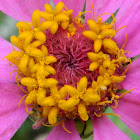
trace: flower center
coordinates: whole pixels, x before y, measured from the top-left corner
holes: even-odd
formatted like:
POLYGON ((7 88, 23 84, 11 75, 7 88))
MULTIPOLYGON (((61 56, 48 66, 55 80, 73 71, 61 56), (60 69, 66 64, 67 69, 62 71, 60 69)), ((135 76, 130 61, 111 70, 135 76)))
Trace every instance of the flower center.
POLYGON ((74 35, 70 37, 67 36, 67 32, 66 30, 62 30, 62 28, 59 28, 56 34, 54 35, 51 34, 50 31, 46 31, 46 35, 48 38, 45 44, 47 46, 49 53, 56 57, 57 61, 57 62, 53 64, 53 66, 55 69, 57 74, 53 77, 56 78, 58 80, 60 85, 63 86, 66 84, 76 86, 76 84, 80 79, 82 77, 86 75, 88 75, 92 78, 89 79, 93 81, 94 77, 93 73, 88 70, 88 69, 90 62, 87 56, 87 54, 88 52, 93 50, 93 48, 92 41, 82 35, 82 33, 86 27, 86 25, 81 28, 80 29, 74 21, 75 28, 76 26, 76 31, 74 35))
POLYGON ((33 111, 29 113, 36 118, 46 118, 49 124, 54 125, 57 123, 57 118, 76 118, 85 121, 94 116, 111 115, 103 113, 104 108, 110 105, 114 109, 118 104, 118 100, 131 90, 121 94, 117 93, 117 90, 120 89, 121 82, 126 78, 125 74, 129 68, 123 66, 127 63, 131 63, 131 59, 127 58, 123 49, 125 47, 126 41, 120 50, 117 45, 114 39, 114 37, 120 29, 116 30, 116 18, 112 15, 113 20, 110 24, 103 21, 102 22, 101 15, 94 19, 89 19, 86 24, 81 22, 81 15, 84 14, 80 12, 78 16, 72 19, 72 10, 70 10, 65 6, 63 2, 59 2, 53 11, 52 7, 49 4, 45 4, 45 12, 37 10, 34 11, 32 17, 32 23, 26 22, 18 22, 17 26, 19 29, 19 37, 13 36, 11 38, 11 43, 15 45, 19 50, 13 49, 13 51, 6 57, 9 62, 17 66, 18 75, 16 76, 16 80, 19 87, 26 93, 19 103, 25 98, 25 103, 28 113, 28 107, 33 106, 33 111), (27 90, 23 90, 20 85, 26 86, 27 90))

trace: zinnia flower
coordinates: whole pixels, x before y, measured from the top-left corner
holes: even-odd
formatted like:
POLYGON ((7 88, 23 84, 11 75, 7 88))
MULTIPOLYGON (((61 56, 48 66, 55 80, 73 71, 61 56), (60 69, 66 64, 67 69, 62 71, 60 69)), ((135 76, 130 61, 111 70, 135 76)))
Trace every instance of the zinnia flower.
POLYGON ((86 1, 86 12, 81 12, 84 6, 85 0, 78 0, 64 1, 54 0, 55 6, 55 10, 50 6, 48 0, 44 1, 33 0, 29 1, 23 1, 17 0, 10 1, 0 0, 0 10, 19 21, 16 26, 19 28, 19 37, 11 36, 11 44, 0 37, 0 48, 1 52, 0 59, 6 58, 0 62, 1 69, 0 74, 1 78, 0 85, 0 121, 1 127, 0 138, 3 140, 9 140, 14 134, 28 116, 27 112, 34 117, 36 121, 32 128, 38 128, 43 124, 47 126, 56 126, 48 136, 46 140, 80 140, 80 136, 75 126, 74 120, 79 120, 83 123, 91 119, 93 124, 93 139, 98 140, 102 139, 107 140, 130 139, 109 120, 105 115, 114 115, 121 116, 121 120, 131 129, 140 136, 140 111, 139 90, 140 76, 139 69, 140 71, 139 57, 131 65, 131 58, 140 54, 140 34, 139 30, 140 22, 139 18, 140 14, 140 2, 133 0, 125 0, 111 1, 93 0, 93 6, 89 0, 86 1), (112 107, 115 113, 103 113, 107 106, 112 107), (117 93, 123 88, 129 90, 124 93, 117 93), (85 13, 85 23, 80 19, 85 13), (104 22, 110 17, 108 23, 104 22), (28 111, 29 108, 34 110, 28 111), (11 78, 8 77, 10 73, 11 78), (109 13, 115 13, 114 15, 109 13))

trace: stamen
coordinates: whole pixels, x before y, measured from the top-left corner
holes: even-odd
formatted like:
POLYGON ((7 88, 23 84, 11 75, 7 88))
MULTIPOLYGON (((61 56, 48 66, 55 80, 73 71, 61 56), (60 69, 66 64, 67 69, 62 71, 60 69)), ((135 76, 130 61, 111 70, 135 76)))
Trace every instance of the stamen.
POLYGON ((11 78, 11 74, 19 70, 13 70, 11 73, 10 71, 9 78, 11 78))
POLYGON ((20 105, 21 103, 27 95, 26 93, 21 99, 18 104, 19 109, 20 107, 20 105))
POLYGON ((123 51, 126 53, 130 54, 130 51, 123 51))
POLYGON ((131 59, 129 58, 130 63, 128 67, 122 74, 123 75, 125 75, 128 70, 130 69, 131 63, 131 59))
POLYGON ((91 2, 93 14, 93 21, 95 17, 94 16, 94 8, 92 0, 91 2))
POLYGON ((110 14, 114 16, 111 17, 114 19, 113 17, 115 16, 111 13, 104 13, 102 14, 101 14, 95 18, 95 21, 102 16, 107 14, 110 15, 110 14))
POLYGON ((64 8, 68 11, 69 10, 64 4, 64 8))
POLYGON ((119 98, 116 99, 118 99, 122 98, 122 97, 128 93, 129 93, 133 90, 135 89, 133 87, 131 90, 127 91, 121 95, 120 94, 119 98))
POLYGON ((125 26, 127 25, 123 26, 120 28, 115 31, 117 32, 126 27, 128 26, 125 26))
POLYGON ((125 41, 121 49, 125 49, 124 48, 127 42, 127 33, 125 33, 126 37, 125 41))
POLYGON ((67 119, 64 119, 63 120, 54 124, 48 125, 44 123, 42 123, 44 126, 51 127, 57 126, 63 123, 64 121, 65 120, 67 119))
POLYGON ((115 106, 111 106, 111 108, 116 108, 118 105, 118 100, 115 99, 114 102, 115 102, 115 106))
POLYGON ((17 78, 19 75, 18 73, 15 78, 16 82, 18 86, 24 93, 28 94, 28 92, 21 88, 20 84, 19 83, 17 78))
POLYGON ((121 118, 118 114, 112 113, 101 113, 97 114, 95 111, 94 113, 97 117, 101 117, 103 115, 113 115, 118 117, 121 118))
POLYGON ((28 109, 29 107, 33 107, 31 106, 26 106, 26 111, 29 115, 30 113, 28 109))
POLYGON ((62 124, 63 129, 67 132, 69 133, 73 133, 71 131, 67 130, 64 123, 66 121, 63 121, 62 124))
POLYGON ((101 101, 103 102, 98 102, 97 105, 103 105, 112 103, 112 101, 101 101))
POLYGON ((13 47, 12 51, 16 51, 13 44, 11 42, 12 49, 13 47))
MULTIPOLYGON (((86 13, 88 12, 92 12, 90 11, 83 11, 85 12, 80 12, 79 15, 78 15, 72 20, 75 21, 77 20, 75 19, 79 20, 77 22, 79 25, 81 22, 81 16, 86 13)), ((82 24, 81 26, 83 26, 82 24)))

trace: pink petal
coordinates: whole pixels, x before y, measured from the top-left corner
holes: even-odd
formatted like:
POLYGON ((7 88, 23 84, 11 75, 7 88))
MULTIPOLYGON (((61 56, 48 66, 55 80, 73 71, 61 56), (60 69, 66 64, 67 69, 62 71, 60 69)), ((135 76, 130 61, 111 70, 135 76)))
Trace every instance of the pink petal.
POLYGON ((31 21, 32 16, 32 12, 35 10, 39 9, 40 10, 44 10, 44 5, 45 3, 49 3, 49 0, 0 0, 0 10, 6 14, 10 16, 19 21, 31 21))
POLYGON ((23 94, 17 85, 8 83, 6 84, 0 83, 0 126, 1 124, 0 131, 0 140, 2 137, 2 140, 10 140, 10 139, 22 124, 24 122, 28 115, 25 110, 24 101, 21 103, 21 107, 19 109, 18 104, 19 102, 23 95, 23 94))
POLYGON ((105 116, 100 117, 102 118, 96 118, 92 119, 93 123, 93 140, 130 140, 130 138, 121 131, 114 123, 105 116))
POLYGON ((129 90, 133 88, 136 90, 132 91, 138 94, 140 94, 139 92, 140 90, 140 57, 139 57, 134 61, 133 61, 130 67, 130 68, 126 74, 126 77, 123 83, 125 89, 129 90))
POLYGON ((12 51, 12 47, 10 43, 0 37, 0 82, 15 82, 15 77, 16 73, 14 73, 10 76, 12 77, 10 79, 9 76, 10 72, 11 72, 16 69, 16 67, 12 67, 10 66, 8 61, 6 59, 2 59, 12 51))
MULTIPOLYGON (((115 37, 119 45, 119 47, 123 47, 122 46, 125 41, 125 37, 126 39, 125 33, 129 34, 128 35, 128 40, 125 49, 131 52, 128 56, 133 57, 139 54, 140 54, 140 45, 139 47, 140 41, 140 31, 139 33, 140 21, 139 19, 140 15, 140 9, 139 11, 140 5, 140 1, 134 0, 124 0, 126 1, 120 0, 111 0, 113 1, 105 0, 97 0, 93 1, 93 2, 95 14, 95 17, 103 13, 113 13, 119 8, 120 8, 118 13, 117 14, 116 19, 117 17, 117 29, 125 25, 127 25, 127 27, 119 31, 115 37), (127 12, 130 11, 132 12, 127 12)), ((91 3, 92 2, 88 1, 87 2, 86 10, 88 11, 88 10, 92 11, 91 3)), ((93 17, 92 12, 86 14, 86 19, 92 18, 93 17)), ((104 15, 106 16, 102 16, 103 19, 106 20, 108 16, 104 15)))
MULTIPOLYGON (((113 13, 119 8, 123 1, 124 0, 110 0, 112 1, 108 0, 92 0, 94 8, 94 16, 95 18, 101 14, 106 13, 113 13)), ((86 13, 86 20, 88 19, 92 19, 93 17, 93 12, 91 4, 91 1, 89 0, 87 0, 86 9, 86 11, 91 11, 91 13, 86 13)), ((105 15, 101 17, 105 20, 109 17, 111 16, 109 15, 105 15)))
POLYGON ((81 13, 84 7, 84 4, 85 0, 54 0, 55 5, 59 2, 61 1, 64 2, 65 6, 70 10, 73 10, 73 17, 77 16, 81 10, 81 13))
POLYGON ((115 113, 121 116, 121 120, 131 129, 136 133, 139 135, 140 135, 140 103, 139 98, 140 100, 140 95, 135 95, 135 93, 131 93, 133 94, 130 94, 121 99, 120 99, 118 107, 115 109, 113 109, 115 113))
POLYGON ((121 120, 131 129, 136 133, 139 135, 140 135, 140 57, 133 62, 131 67, 126 76, 127 76, 126 79, 123 84, 125 89, 129 90, 133 88, 135 89, 131 92, 133 93, 129 93, 122 98, 120 100, 117 108, 113 110, 118 114, 121 116, 121 120))
POLYGON ((134 0, 125 0, 121 6, 119 11, 116 17, 117 19, 117 29, 125 25, 128 27, 124 28, 118 32, 115 38, 116 38, 120 47, 122 47, 122 46, 125 41, 125 34, 126 32, 128 36, 127 41, 126 47, 123 49, 130 51, 130 55, 128 56, 133 57, 139 54, 140 54, 140 31, 139 33, 140 21, 139 19, 140 15, 140 1, 134 0), (131 12, 128 12, 129 11, 131 12))
POLYGON ((55 127, 54 128, 51 132, 46 139, 47 140, 81 140, 81 139, 77 131, 73 120, 66 120, 65 123, 65 128, 73 133, 71 133, 71 134, 65 131, 62 126, 61 124, 55 127))

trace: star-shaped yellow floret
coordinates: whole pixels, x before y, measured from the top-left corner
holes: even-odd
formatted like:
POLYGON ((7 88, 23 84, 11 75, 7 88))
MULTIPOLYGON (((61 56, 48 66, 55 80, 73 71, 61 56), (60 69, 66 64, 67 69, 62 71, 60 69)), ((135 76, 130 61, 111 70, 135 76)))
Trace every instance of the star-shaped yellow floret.
POLYGON ((100 22, 99 23, 99 19, 96 23, 94 20, 89 19, 87 22, 89 26, 90 30, 87 30, 83 32, 83 35, 88 38, 94 41, 94 49, 95 53, 98 53, 100 51, 102 46, 104 46, 104 47, 109 53, 113 53, 117 51, 118 48, 114 40, 110 39, 116 35, 116 31, 113 29, 112 24, 112 23, 109 25, 104 24, 106 23, 100 22))
POLYGON ((40 16, 47 21, 42 22, 40 25, 39 29, 42 31, 47 30, 45 29, 50 29, 51 33, 54 34, 55 34, 58 29, 59 24, 63 29, 66 29, 69 25, 69 21, 71 20, 73 11, 72 10, 68 10, 65 6, 63 2, 59 2, 58 4, 57 2, 57 6, 56 4, 54 11, 52 8, 49 4, 45 4, 45 10, 47 11, 43 12, 40 12, 40 16), (66 12, 65 10, 63 11, 64 6, 66 8, 66 12))

